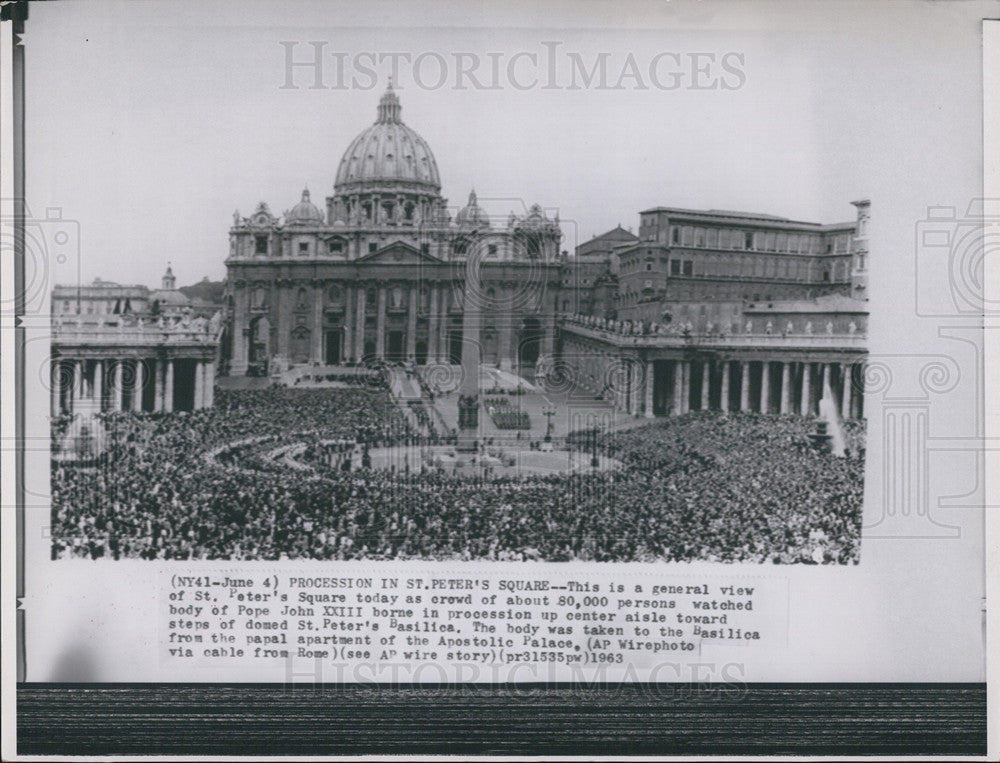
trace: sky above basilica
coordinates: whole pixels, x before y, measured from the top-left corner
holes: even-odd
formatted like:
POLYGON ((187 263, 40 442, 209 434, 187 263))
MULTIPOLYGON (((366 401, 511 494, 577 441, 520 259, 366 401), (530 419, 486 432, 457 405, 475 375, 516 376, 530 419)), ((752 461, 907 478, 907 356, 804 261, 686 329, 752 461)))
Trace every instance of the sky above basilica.
POLYGON ((983 155, 978 144, 981 90, 977 4, 702 2, 456 4, 438 3, 70 2, 32 5, 26 33, 28 204, 33 217, 43 221, 52 207, 79 229, 78 254, 50 266, 49 278, 63 285, 100 278, 155 286, 169 260, 181 284, 223 277, 233 210, 249 215, 262 200, 277 214, 295 205, 306 185, 319 206, 331 192, 339 160, 353 138, 374 121, 380 97, 393 74, 404 122, 424 137, 437 159, 445 196, 454 215, 475 188, 481 206, 500 223, 536 202, 561 219, 566 250, 619 224, 637 231, 639 210, 657 206, 750 211, 824 223, 852 220, 852 200, 870 196, 886 242, 912 242, 912 228, 930 204, 966 205, 975 192, 983 155), (318 50, 322 67, 288 65, 314 62, 318 50))

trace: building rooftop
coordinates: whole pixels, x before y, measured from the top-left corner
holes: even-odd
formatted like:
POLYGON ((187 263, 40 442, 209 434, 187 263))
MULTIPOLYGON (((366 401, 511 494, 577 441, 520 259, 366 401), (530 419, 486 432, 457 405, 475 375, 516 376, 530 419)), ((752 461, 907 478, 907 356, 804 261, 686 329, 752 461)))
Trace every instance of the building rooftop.
POLYGON ((869 309, 867 301, 855 299, 846 295, 835 294, 822 296, 811 300, 779 300, 759 301, 746 306, 744 312, 751 313, 868 313, 869 309))

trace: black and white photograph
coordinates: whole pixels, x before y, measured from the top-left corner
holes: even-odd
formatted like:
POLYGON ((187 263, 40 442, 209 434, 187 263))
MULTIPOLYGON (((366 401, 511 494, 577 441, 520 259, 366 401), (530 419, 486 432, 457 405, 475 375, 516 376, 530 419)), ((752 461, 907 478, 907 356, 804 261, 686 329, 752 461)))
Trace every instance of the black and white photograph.
MULTIPOLYGON (((213 170, 234 180, 184 190, 190 207, 242 204, 205 242, 189 240, 182 226, 160 245, 145 246, 131 269, 162 278, 150 285, 108 280, 116 254, 82 258, 79 283, 57 283, 52 291, 52 557, 181 560, 364 559, 658 561, 855 564, 859 561, 865 444, 864 400, 870 213, 864 165, 844 174, 855 189, 822 223, 799 219, 807 205, 787 193, 791 216, 725 208, 754 195, 756 183, 691 194, 660 186, 664 174, 686 185, 667 152, 635 174, 612 183, 577 146, 553 143, 523 173, 523 186, 561 189, 571 200, 520 198, 499 165, 524 150, 517 136, 532 118, 511 110, 495 136, 473 114, 457 147, 449 126, 475 102, 465 86, 427 97, 425 81, 436 57, 399 78, 377 70, 372 85, 320 96, 307 90, 317 78, 363 77, 328 68, 321 43, 281 41, 285 80, 259 108, 282 110, 291 90, 306 89, 307 107, 293 119, 302 137, 262 167, 258 156, 233 152, 213 170), (308 162, 300 196, 259 201, 236 179, 243 164, 274 192, 292 186, 308 162), (437 152, 480 188, 454 188, 438 166, 437 152), (625 183, 642 186, 642 205, 621 204, 625 183), (611 217, 590 210, 612 205, 621 222, 608 228, 611 217), (368 108, 368 120, 339 117, 368 108), (229 240, 212 255, 207 240, 229 240)), ((726 92, 744 87, 750 75, 740 52, 663 59, 645 75, 630 67, 592 75, 638 86, 646 75, 726 92)), ((634 162, 646 147, 614 147, 615 118, 575 126, 580 140, 606 145, 611 161, 634 162)), ((552 43, 553 66, 570 62, 562 88, 579 88, 587 69, 552 43)), ((252 128, 263 141, 272 139, 273 121, 252 128)), ((158 182, 137 164, 136 182, 158 182)), ((644 104, 646 118, 657 119, 659 104, 644 104)))
MULTIPOLYGON (((895 695, 866 695, 864 686, 949 686, 936 720, 875 714, 871 735, 795 736, 747 742, 746 754, 985 753, 991 340, 996 313, 991 279, 1000 209, 989 160, 989 23, 1000 3, 690 0, 563 3, 78 1, 4 4, 4 120, 8 122, 2 240, 13 256, 2 301, 14 345, 5 346, 4 442, 16 443, 3 558, 16 572, 16 647, 4 657, 27 691, 69 686, 70 694, 28 695, 37 714, 82 698, 73 687, 230 686, 336 689, 346 706, 315 697, 303 712, 393 715, 353 693, 365 687, 561 686, 584 715, 597 687, 618 686, 632 708, 637 686, 701 687, 648 700, 664 714, 693 702, 739 718, 777 686, 856 685, 857 696, 774 700, 798 706, 896 707, 895 695)), ((314 753, 617 754, 698 754, 740 754, 739 745, 714 747, 706 720, 690 748, 681 732, 597 730, 578 747, 545 715, 556 736, 484 737, 483 746, 406 746, 431 728, 386 731, 394 746, 338 741, 335 721, 314 753)), ((74 732, 76 754, 230 754, 222 739, 128 743, 124 726, 97 738, 74 732)), ((300 723, 281 746, 243 740, 231 754, 311 754, 300 723)), ((57 746, 31 724, 22 754, 56 754, 57 746)), ((155 716, 159 694, 134 699, 155 716)), ((473 716, 495 706, 475 694, 473 716)))

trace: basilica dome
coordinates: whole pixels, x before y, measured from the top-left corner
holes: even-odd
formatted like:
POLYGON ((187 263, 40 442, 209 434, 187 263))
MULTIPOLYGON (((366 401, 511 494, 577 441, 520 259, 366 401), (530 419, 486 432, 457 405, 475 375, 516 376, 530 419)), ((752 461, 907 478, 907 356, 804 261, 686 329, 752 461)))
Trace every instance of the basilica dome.
POLYGON ((318 224, 322 225, 324 221, 323 215, 320 211, 310 200, 310 194, 308 189, 303 190, 301 201, 294 206, 291 210, 286 213, 285 218, 286 224, 318 224))
POLYGON ((440 191, 440 178, 436 161, 426 141, 415 131, 404 124, 400 119, 401 108, 399 100, 390 83, 379 103, 376 122, 361 133, 352 141, 341 160, 336 174, 335 189, 339 194, 349 190, 356 184, 361 190, 374 184, 380 185, 402 183, 421 186, 436 193, 440 191))

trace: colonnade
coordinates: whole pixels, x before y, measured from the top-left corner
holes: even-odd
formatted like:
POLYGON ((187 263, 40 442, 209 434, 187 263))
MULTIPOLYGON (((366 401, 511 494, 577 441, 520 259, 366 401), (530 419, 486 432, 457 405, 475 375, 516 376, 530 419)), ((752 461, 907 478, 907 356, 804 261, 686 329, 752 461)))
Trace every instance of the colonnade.
MULTIPOLYGON (((857 371, 857 363, 840 361, 673 359, 650 360, 609 358, 602 364, 606 370, 603 391, 619 409, 637 415, 678 415, 699 410, 737 411, 810 416, 819 414, 820 399, 829 397, 842 418, 861 418, 863 414, 863 391, 860 387, 862 377, 857 371)), ((592 387, 596 374, 591 368, 579 380, 592 387)))
POLYGON ((102 356, 89 358, 58 358, 53 361, 51 375, 51 411, 53 416, 77 413, 84 409, 90 412, 171 412, 175 410, 196 410, 210 407, 214 404, 215 360, 200 358, 149 358, 145 357, 119 358, 102 356))

